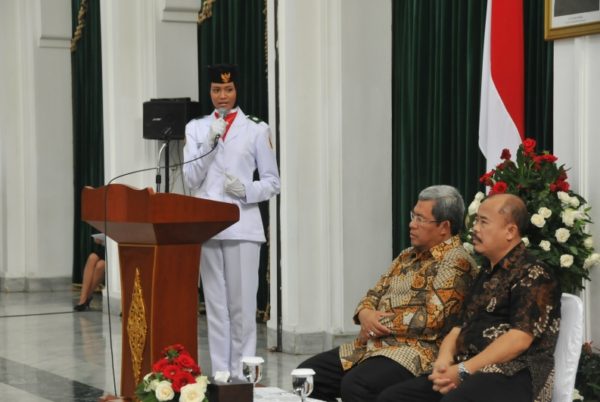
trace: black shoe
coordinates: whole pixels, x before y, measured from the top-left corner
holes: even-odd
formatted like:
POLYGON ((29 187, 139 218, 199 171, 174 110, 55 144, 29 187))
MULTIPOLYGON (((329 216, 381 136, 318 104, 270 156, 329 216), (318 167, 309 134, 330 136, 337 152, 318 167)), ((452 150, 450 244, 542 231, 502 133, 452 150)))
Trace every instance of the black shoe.
POLYGON ((90 308, 89 306, 91 302, 92 298, 93 297, 89 297, 84 303, 74 306, 74 310, 79 312, 88 310, 90 308))

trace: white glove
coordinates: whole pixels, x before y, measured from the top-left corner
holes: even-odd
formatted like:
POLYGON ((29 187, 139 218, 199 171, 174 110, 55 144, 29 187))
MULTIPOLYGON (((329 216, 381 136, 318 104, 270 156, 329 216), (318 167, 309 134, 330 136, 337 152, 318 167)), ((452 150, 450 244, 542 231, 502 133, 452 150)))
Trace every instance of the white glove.
POLYGON ((223 118, 215 119, 209 128, 209 132, 207 137, 208 145, 211 149, 216 145, 215 141, 216 141, 217 134, 220 138, 226 130, 227 124, 223 118))
POLYGON ((238 178, 229 174, 225 173, 226 177, 224 188, 225 192, 236 197, 241 198, 245 198, 246 194, 245 187, 238 178))

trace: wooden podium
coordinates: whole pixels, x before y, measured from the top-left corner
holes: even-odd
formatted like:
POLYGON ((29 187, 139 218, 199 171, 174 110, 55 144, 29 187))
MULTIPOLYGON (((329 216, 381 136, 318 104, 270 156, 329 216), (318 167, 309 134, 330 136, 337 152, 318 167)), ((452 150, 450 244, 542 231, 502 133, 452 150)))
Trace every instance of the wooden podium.
POLYGON ((163 347, 176 343, 183 344, 197 362, 197 348, 198 284, 201 243, 239 220, 239 210, 236 205, 170 193, 156 193, 151 189, 136 190, 120 183, 98 188, 85 187, 82 192, 82 219, 118 243, 121 282, 122 332, 121 396, 133 397, 136 386, 158 358, 163 347))

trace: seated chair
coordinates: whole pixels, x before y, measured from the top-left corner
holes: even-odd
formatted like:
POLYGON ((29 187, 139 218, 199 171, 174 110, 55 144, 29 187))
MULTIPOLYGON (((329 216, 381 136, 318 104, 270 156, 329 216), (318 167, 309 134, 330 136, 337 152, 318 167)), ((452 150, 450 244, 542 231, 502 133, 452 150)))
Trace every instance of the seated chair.
POLYGON ((583 343, 583 304, 580 298, 571 294, 563 293, 561 297, 561 319, 559 335, 554 355, 555 361, 555 375, 552 402, 571 402, 574 388, 579 359, 583 343))

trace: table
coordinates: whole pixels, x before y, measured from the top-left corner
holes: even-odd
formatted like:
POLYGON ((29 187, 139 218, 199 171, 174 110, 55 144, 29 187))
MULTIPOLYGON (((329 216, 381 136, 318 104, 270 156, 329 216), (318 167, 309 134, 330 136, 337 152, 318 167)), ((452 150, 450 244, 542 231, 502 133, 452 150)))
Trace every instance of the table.
MULTIPOLYGON (((255 396, 254 401, 259 402, 265 402, 269 401, 278 402, 299 402, 301 398, 297 396, 288 391, 275 387, 255 387, 255 396)), ((306 398, 306 402, 319 402, 319 400, 312 398, 306 398)))

